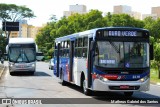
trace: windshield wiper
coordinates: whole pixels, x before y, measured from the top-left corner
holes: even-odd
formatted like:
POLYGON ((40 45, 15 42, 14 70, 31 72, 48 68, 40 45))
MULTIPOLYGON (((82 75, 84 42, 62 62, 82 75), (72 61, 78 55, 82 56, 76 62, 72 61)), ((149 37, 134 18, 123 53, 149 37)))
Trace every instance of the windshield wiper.
POLYGON ((117 53, 120 53, 120 50, 113 42, 109 41, 109 42, 114 49, 115 49, 117 53))
POLYGON ((28 62, 30 62, 25 52, 24 53, 24 54, 28 62))
POLYGON ((21 52, 20 52, 15 62, 17 62, 17 61, 19 58, 21 54, 21 52))

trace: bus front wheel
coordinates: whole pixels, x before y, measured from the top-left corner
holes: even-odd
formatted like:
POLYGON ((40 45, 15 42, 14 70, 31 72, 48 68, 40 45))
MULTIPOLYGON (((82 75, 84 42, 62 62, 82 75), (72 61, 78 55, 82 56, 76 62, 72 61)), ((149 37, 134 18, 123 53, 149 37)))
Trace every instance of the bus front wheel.
POLYGON ((128 97, 131 97, 133 94, 133 92, 124 92, 124 95, 128 97))
POLYGON ((10 72, 10 75, 13 76, 14 74, 14 72, 10 72))
POLYGON ((91 90, 87 89, 86 84, 86 80, 83 80, 83 93, 86 95, 90 96, 91 94, 91 90))

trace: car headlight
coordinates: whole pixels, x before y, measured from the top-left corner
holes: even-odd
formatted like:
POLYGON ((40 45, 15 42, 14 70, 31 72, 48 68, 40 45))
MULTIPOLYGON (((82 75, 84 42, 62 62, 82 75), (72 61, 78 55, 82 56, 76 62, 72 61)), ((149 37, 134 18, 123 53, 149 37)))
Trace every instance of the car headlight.
POLYGON ((138 80, 141 81, 139 82, 143 82, 146 81, 149 77, 149 75, 146 76, 138 80))

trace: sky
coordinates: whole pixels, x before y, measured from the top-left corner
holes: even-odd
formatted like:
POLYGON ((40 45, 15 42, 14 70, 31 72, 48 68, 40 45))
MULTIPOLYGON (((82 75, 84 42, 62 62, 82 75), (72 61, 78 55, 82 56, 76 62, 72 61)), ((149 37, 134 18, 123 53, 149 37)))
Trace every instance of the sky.
POLYGON ((69 11, 69 5, 75 5, 77 4, 82 5, 86 5, 88 11, 92 9, 97 9, 105 13, 108 12, 113 12, 113 6, 120 5, 125 5, 130 6, 132 7, 132 11, 140 12, 142 14, 151 14, 151 7, 155 7, 160 6, 160 0, 0 0, 0 3, 13 4, 20 5, 24 5, 29 8, 33 11, 36 17, 37 18, 29 19, 27 23, 36 26, 42 26, 42 24, 44 24, 48 22, 51 15, 56 15, 57 19, 60 19, 63 15, 63 11, 69 11))

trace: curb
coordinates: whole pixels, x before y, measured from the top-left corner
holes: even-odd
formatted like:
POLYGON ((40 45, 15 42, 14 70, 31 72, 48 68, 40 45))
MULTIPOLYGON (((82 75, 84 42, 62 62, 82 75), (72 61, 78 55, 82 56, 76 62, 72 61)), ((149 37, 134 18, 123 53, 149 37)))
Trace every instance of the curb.
POLYGON ((0 79, 5 69, 5 66, 3 64, 3 68, 0 72, 0 79))

